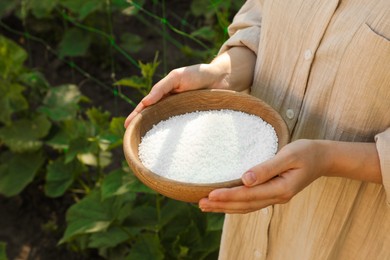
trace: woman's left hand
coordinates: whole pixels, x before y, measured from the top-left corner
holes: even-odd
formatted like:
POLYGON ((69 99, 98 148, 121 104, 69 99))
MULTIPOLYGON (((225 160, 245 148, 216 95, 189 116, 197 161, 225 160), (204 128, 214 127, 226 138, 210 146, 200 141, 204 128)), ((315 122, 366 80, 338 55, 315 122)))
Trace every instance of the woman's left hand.
POLYGON ((200 200, 199 205, 202 211, 209 212, 240 213, 246 213, 258 210, 266 207, 270 205, 286 203, 295 195, 302 190, 312 182, 321 176, 340 176, 372 181, 381 182, 381 178, 378 159, 376 152, 375 144, 353 143, 315 140, 297 140, 285 146, 272 158, 248 170, 242 177, 244 185, 232 188, 217 189, 211 192, 208 197, 200 200), (372 173, 372 177, 366 176, 360 177, 353 174, 358 169, 363 171, 368 170, 367 174, 372 173), (369 163, 365 160, 371 160, 369 163))

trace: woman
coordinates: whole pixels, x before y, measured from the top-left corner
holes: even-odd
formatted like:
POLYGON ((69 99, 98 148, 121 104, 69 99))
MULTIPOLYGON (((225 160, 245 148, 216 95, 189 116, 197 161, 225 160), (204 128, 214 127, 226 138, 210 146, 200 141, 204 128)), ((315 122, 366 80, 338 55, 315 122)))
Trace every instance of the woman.
POLYGON ((289 128, 292 142, 286 146, 273 158, 248 170, 242 177, 244 186, 228 189, 215 190, 198 203, 202 211, 227 213, 224 226, 219 259, 390 259, 390 68, 390 2, 386 0, 262 0, 248 0, 235 17, 229 29, 230 38, 222 47, 218 56, 209 64, 202 64, 176 69, 155 85, 151 91, 128 117, 125 126, 143 109, 169 94, 204 88, 232 89, 238 91, 249 89, 251 94, 267 102, 281 114, 289 128))

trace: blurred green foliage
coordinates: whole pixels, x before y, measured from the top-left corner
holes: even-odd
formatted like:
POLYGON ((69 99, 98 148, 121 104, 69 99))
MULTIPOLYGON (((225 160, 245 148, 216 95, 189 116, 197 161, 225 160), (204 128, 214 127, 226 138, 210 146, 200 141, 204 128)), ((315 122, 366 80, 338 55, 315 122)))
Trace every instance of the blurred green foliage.
POLYGON ((6 254, 6 244, 5 242, 1 242, 0 240, 0 260, 7 260, 8 258, 6 254))
MULTIPOLYGON (((60 244, 66 244, 70 250, 83 251, 90 249, 95 250, 105 259, 217 259, 223 220, 223 215, 202 213, 195 205, 172 200, 155 193, 136 179, 122 157, 114 156, 121 153, 124 117, 113 117, 111 112, 95 106, 92 101, 83 94, 79 86, 72 83, 52 86, 38 68, 31 68, 26 64, 31 52, 28 43, 24 49, 15 41, 0 34, 0 194, 9 197, 20 194, 29 184, 36 182, 44 183, 43 191, 48 198, 57 198, 69 193, 75 198, 74 203, 67 211, 65 228, 60 244)), ((41 43, 62 62, 103 86, 108 86, 99 80, 97 75, 89 75, 76 63, 83 60, 91 64, 101 63, 110 64, 114 73, 113 55, 118 53, 137 69, 137 73, 132 73, 118 80, 113 79, 108 88, 114 95, 134 105, 137 101, 121 93, 121 86, 136 89, 142 96, 147 94, 155 82, 166 73, 167 53, 166 42, 176 47, 183 57, 195 57, 200 63, 210 60, 227 37, 226 29, 233 15, 242 4, 244 0, 192 0, 184 14, 169 13, 168 1, 85 0, 1 0, 0 5, 0 28, 24 40, 41 43), (146 39, 131 30, 117 34, 112 22, 119 17, 135 19, 153 34, 160 34, 163 39, 162 49, 153 52, 154 58, 151 62, 137 61, 132 57, 144 48, 146 39), (19 20, 23 28, 15 28, 3 21, 12 16, 19 20), (161 74, 161 64, 165 68, 161 74)), ((5 257, 5 243, 0 243, 0 258, 5 257)))

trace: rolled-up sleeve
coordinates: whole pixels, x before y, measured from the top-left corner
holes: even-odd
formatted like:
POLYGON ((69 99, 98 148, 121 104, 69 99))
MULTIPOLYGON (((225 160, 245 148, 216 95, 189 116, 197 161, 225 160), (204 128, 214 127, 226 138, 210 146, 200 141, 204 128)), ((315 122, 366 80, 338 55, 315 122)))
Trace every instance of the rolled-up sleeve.
POLYGON ((387 130, 381 133, 376 135, 375 138, 377 148, 379 156, 383 184, 386 192, 387 200, 388 205, 390 205, 390 128, 387 129, 387 130))
POLYGON ((262 5, 260 0, 248 0, 244 4, 239 11, 235 16, 231 25, 229 26, 228 31, 230 38, 224 43, 220 49, 219 54, 224 52, 230 48, 240 46, 244 46, 248 48, 257 54, 260 37, 261 19, 261 15, 262 5))

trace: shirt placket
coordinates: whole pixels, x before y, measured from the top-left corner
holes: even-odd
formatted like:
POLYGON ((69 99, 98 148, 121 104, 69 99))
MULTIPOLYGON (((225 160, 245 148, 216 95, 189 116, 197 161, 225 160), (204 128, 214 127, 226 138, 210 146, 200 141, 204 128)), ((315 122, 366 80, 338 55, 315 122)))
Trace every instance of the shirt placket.
POLYGON ((289 7, 285 7, 287 3, 275 3, 281 1, 270 1, 270 17, 263 18, 262 36, 265 36, 260 42, 258 59, 257 61, 254 81, 256 86, 252 89, 252 93, 265 101, 278 110, 292 132, 298 120, 300 113, 312 65, 315 61, 315 55, 324 34, 339 3, 339 0, 319 1, 315 4, 306 4, 303 0, 291 2, 289 7), (284 21, 283 15, 289 11, 291 16, 298 20, 296 23, 301 25, 303 29, 291 32, 287 30, 284 32, 273 31, 274 27, 287 28, 290 21, 284 21), (284 6, 284 10, 272 10, 273 6, 279 6, 284 6))
MULTIPOLYGON (((287 50, 293 52, 298 52, 298 57, 291 68, 294 72, 289 80, 289 84, 287 88, 281 89, 270 87, 276 92, 270 100, 265 100, 279 111, 292 133, 298 121, 302 106, 312 66, 314 65, 316 52, 321 43, 321 40, 339 4, 339 0, 329 0, 321 8, 321 12, 316 16, 312 16, 313 19, 307 29, 307 33, 304 38, 300 41, 301 44, 299 48, 287 50), (282 101, 275 99, 282 97, 282 101)), ((253 255, 253 259, 272 259, 272 256, 269 256, 269 248, 272 244, 272 235, 272 225, 278 221, 281 217, 279 214, 275 215, 273 205, 261 210, 259 214, 262 216, 258 220, 262 222, 261 232, 263 232, 262 237, 258 242, 259 246, 254 249, 253 255)), ((273 49, 267 49, 262 52, 266 55, 273 55, 273 49)), ((264 58, 260 56, 258 56, 258 62, 264 58)), ((269 91, 269 86, 267 86, 265 91, 269 91)), ((260 68, 266 66, 268 64, 263 64, 260 68)), ((264 95, 269 98, 269 93, 264 95)), ((261 76, 257 79, 261 82, 261 76)), ((306 11, 310 14, 310 9, 306 11)), ((296 34, 295 37, 301 37, 296 34)), ((265 78, 269 76, 267 74, 265 78)))
POLYGON ((290 90, 289 95, 295 97, 290 99, 286 97, 286 102, 284 102, 280 111, 289 128, 292 132, 299 118, 309 79, 311 70, 315 62, 315 55, 321 43, 321 41, 332 18, 338 6, 339 0, 328 1, 327 9, 322 12, 319 18, 312 22, 311 26, 306 30, 310 31, 309 35, 302 43, 299 53, 299 59, 294 69, 295 72, 291 80, 292 87, 290 90))
POLYGON ((265 208, 264 208, 259 211, 259 219, 261 219, 261 226, 258 231, 262 233, 261 236, 263 238, 261 244, 260 242, 257 248, 256 246, 253 252, 253 259, 260 260, 266 260, 267 258, 268 244, 269 237, 268 236, 270 224, 272 217, 274 211, 273 206, 269 206, 265 208))

